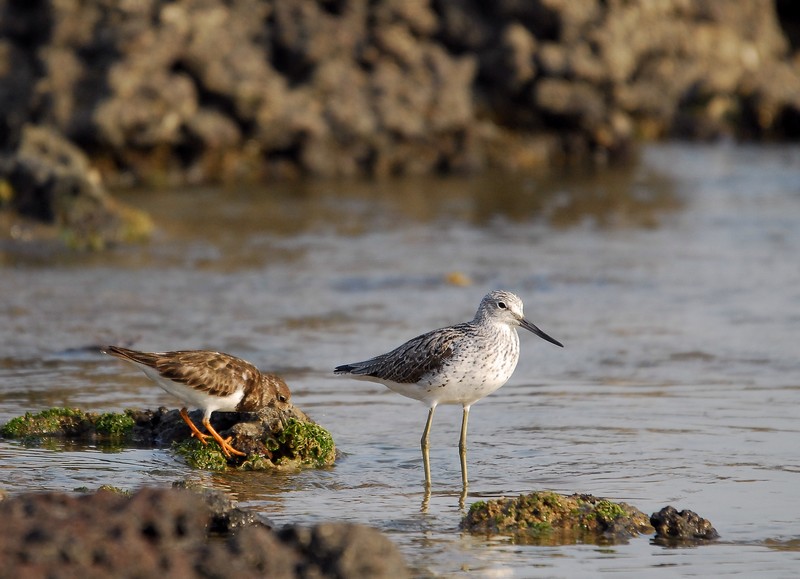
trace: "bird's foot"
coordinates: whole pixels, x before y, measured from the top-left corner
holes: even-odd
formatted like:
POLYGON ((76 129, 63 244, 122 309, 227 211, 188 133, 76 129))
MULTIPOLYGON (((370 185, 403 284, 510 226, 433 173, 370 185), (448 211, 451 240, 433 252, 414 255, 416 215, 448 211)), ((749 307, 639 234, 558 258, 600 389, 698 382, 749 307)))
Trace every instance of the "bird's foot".
POLYGON ((226 439, 221 439, 217 441, 220 447, 222 452, 227 458, 231 458, 231 455, 243 456, 247 456, 246 453, 239 451, 229 444, 233 437, 229 437, 226 439))
POLYGON ((214 438, 212 436, 207 434, 201 433, 198 430, 197 432, 193 432, 191 433, 191 437, 198 439, 203 445, 207 445, 208 444, 207 439, 212 438, 214 438))

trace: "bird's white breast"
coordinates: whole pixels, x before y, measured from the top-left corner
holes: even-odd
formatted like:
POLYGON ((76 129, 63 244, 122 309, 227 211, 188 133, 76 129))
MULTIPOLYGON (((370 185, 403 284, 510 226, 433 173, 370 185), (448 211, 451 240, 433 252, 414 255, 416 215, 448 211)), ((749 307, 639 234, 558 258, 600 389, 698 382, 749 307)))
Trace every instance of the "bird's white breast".
POLYGON ((497 328, 497 336, 481 336, 473 343, 473 347, 460 348, 451 358, 446 359, 441 367, 425 376, 416 383, 383 382, 388 388, 404 396, 419 400, 428 405, 437 404, 456 404, 469 405, 487 396, 504 385, 512 375, 519 357, 519 339, 515 329, 504 325, 497 328), (490 348, 480 344, 481 340, 488 340, 491 344, 490 348))
POLYGON ((145 365, 136 363, 144 373, 166 391, 184 402, 187 408, 197 408, 204 409, 206 417, 215 411, 235 411, 244 394, 243 388, 239 388, 234 394, 222 397, 213 395, 182 383, 171 380, 160 375, 157 370, 145 365))

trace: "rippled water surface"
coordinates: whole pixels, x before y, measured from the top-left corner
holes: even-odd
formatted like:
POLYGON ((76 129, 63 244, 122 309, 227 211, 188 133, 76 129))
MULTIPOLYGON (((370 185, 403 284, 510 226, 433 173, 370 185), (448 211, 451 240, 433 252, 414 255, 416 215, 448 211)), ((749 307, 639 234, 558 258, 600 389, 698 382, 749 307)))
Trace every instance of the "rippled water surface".
POLYGON ((189 478, 223 489, 277 524, 345 519, 382 528, 400 547, 417 574, 535 577, 626 576, 794 576, 800 561, 800 148, 667 145, 647 149, 635 166, 601 173, 540 178, 491 176, 461 179, 412 179, 393 182, 312 182, 247 191, 214 189, 126 193, 125 199, 153 213, 160 230, 151 244, 94 255, 74 255, 22 245, 0 246, 0 423, 27 411, 67 405, 98 412, 176 403, 136 370, 86 348, 100 343, 126 343, 140 349, 206 348, 230 352, 286 376, 296 403, 332 432, 343 455, 334 468, 293 473, 207 473, 190 470, 167 450, 82 447, 55 441, 34 448, 0 439, 0 487, 12 493, 32 489, 70 490, 110 484, 129 489, 189 478), (424 331, 471 318, 482 295, 491 288, 510 288, 525 300, 527 317, 567 346, 561 350, 527 333, 521 335, 522 357, 507 386, 472 407, 469 435, 470 492, 465 502, 542 490, 589 493, 631 503, 649 514, 666 505, 691 509, 712 521, 722 538, 717 544, 681 550, 659 547, 643 536, 620 546, 532 546, 460 533, 460 476, 457 447, 461 408, 440 407, 432 430, 433 495, 425 506, 419 441, 427 410, 377 385, 332 376, 334 365, 370 357, 424 331))

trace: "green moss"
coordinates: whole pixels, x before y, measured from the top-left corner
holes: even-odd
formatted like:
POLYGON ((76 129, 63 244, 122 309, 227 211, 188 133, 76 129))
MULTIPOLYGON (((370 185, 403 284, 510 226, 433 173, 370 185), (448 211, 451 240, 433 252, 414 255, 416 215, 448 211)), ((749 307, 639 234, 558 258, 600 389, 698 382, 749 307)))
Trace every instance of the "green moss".
POLYGON ((127 490, 111 485, 105 484, 98 487, 98 492, 100 491, 107 492, 119 495, 126 496, 131 496, 132 494, 131 490, 127 490))
POLYGON ((25 438, 49 435, 75 435, 85 431, 91 429, 91 421, 88 415, 80 410, 56 407, 37 413, 27 413, 23 416, 12 419, 0 429, 0 434, 8 438, 25 438))
POLYGON ((77 409, 62 408, 56 407, 36 413, 29 412, 22 416, 12 419, 0 429, 0 434, 7 438, 31 439, 41 437, 59 437, 72 438, 93 437, 95 434, 115 438, 125 437, 130 434, 135 424, 130 411, 123 413, 108 413, 100 414, 86 413, 77 409))
POLYGON ((130 434, 135 424, 130 411, 123 413, 105 413, 98 416, 94 421, 95 429, 98 434, 102 434, 114 437, 120 437, 130 434))
POLYGON ((486 508, 486 502, 484 501, 478 501, 470 505, 469 512, 471 514, 473 514, 481 510, 486 508))
POLYGON ((624 509, 619 504, 606 500, 599 500, 594 506, 594 513, 598 520, 603 523, 608 524, 622 517, 626 514, 624 509))
MULTIPOLYGON (((244 470, 261 470, 279 467, 287 468, 301 466, 323 467, 333 464, 336 457, 335 445, 331 433, 315 423, 294 418, 280 418, 275 422, 283 428, 273 433, 264 421, 258 427, 250 428, 251 434, 240 434, 234 446, 249 454, 243 460, 239 457, 226 459, 218 445, 210 440, 208 446, 193 438, 174 444, 172 448, 194 468, 209 470, 222 470, 229 466, 237 465, 244 470)), ((54 408, 37 413, 29 413, 13 419, 0 428, 0 434, 8 438, 21 438, 37 444, 50 444, 55 439, 74 439, 89 440, 107 450, 111 444, 118 445, 125 444, 131 439, 137 423, 145 429, 137 412, 129 409, 123 413, 86 413, 76 409, 54 408)))
POLYGON ((210 441, 206 446, 194 437, 186 440, 178 442, 174 442, 172 447, 175 452, 182 456, 191 467, 199 469, 221 471, 226 469, 228 465, 227 461, 216 442, 210 441))
POLYGON ((549 544, 568 544, 578 542, 609 543, 645 532, 650 532, 649 518, 638 510, 623 503, 616 503, 589 495, 576 494, 565 496, 549 492, 535 492, 512 499, 500 499, 488 501, 480 501, 472 505, 460 525, 471 532, 509 534, 522 541, 545 542, 549 544))
POLYGON ((280 454, 291 460, 297 460, 301 463, 317 466, 324 466, 333 464, 335 457, 335 447, 333 439, 329 432, 317 424, 290 418, 281 432, 275 437, 280 445, 280 454))
POLYGON ((263 441, 266 448, 272 453, 274 453, 280 449, 280 444, 277 439, 273 436, 267 436, 265 440, 263 441))
POLYGON ((310 466, 319 467, 333 464, 336 452, 334 442, 329 432, 319 425, 294 418, 289 418, 281 422, 282 428, 274 432, 263 432, 257 440, 253 434, 247 436, 239 434, 242 438, 233 442, 234 447, 247 453, 246 457, 226 460, 216 444, 210 441, 208 446, 204 446, 194 439, 174 444, 173 448, 194 468, 213 470, 222 470, 229 466, 244 470, 269 470, 277 468, 292 468, 300 466, 310 466))
POLYGON ((528 535, 534 537, 543 537, 551 534, 554 530, 552 524, 544 521, 537 522, 531 523, 525 529, 528 535))

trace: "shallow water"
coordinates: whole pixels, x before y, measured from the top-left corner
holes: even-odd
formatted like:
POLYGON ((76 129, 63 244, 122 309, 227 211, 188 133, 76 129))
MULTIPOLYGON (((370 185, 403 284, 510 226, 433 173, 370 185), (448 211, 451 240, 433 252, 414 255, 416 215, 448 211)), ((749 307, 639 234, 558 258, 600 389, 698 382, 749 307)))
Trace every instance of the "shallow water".
POLYGON ((397 542, 418 575, 514 577, 649 576, 793 576, 800 565, 800 377, 798 330, 800 319, 800 150, 796 147, 664 146, 648 148, 635 166, 602 173, 536 178, 497 176, 376 182, 312 182, 250 190, 205 190, 127 193, 126 199, 154 213, 160 231, 152 243, 96 255, 74 255, 22 246, 0 246, 0 423, 27 411, 67 405, 98 412, 176 403, 134 369, 85 347, 105 343, 126 343, 141 349, 209 348, 230 352, 285 375, 296 403, 332 432, 343 455, 334 468, 293 473, 207 473, 189 470, 167 450, 99 448, 52 442, 34 448, 0 439, 0 487, 12 493, 32 489, 68 490, 110 484, 129 489, 189 478, 223 489, 277 524, 343 519, 377 526, 397 542), (471 318, 483 293, 497 287, 514 290, 525 300, 527 317, 567 346, 560 350, 528 333, 521 335, 522 357, 508 385, 472 407, 469 436, 470 489, 466 502, 539 490, 589 493, 633 504, 648 514, 668 504, 708 517, 722 536, 717 544, 688 549, 664 549, 643 536, 620 546, 532 546, 460 533, 459 407, 440 407, 432 430, 433 495, 425 506, 419 441, 427 410, 377 385, 332 376, 333 366, 378 354, 423 331, 471 318))

